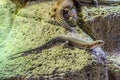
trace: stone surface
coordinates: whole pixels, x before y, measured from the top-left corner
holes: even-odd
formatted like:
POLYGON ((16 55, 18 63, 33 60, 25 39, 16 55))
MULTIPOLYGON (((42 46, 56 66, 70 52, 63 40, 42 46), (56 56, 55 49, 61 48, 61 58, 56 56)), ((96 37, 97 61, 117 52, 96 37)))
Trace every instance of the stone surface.
MULTIPOLYGON (((66 34, 66 32, 64 28, 60 26, 51 24, 48 22, 51 20, 49 16, 50 9, 52 2, 42 2, 38 4, 25 7, 19 10, 14 19, 13 25, 11 30, 7 38, 1 46, 1 54, 5 54, 1 56, 0 57, 1 62, 0 71, 0 79, 10 79, 14 80, 18 79, 22 80, 27 79, 37 79, 35 78, 44 79, 51 79, 56 80, 60 79, 65 80, 69 79, 74 80, 79 80, 80 76, 81 78, 81 80, 90 78, 92 80, 100 79, 104 79, 104 70, 102 65, 94 65, 94 68, 92 64, 93 62, 91 59, 90 55, 83 50, 80 50, 76 48, 71 49, 63 44, 57 46, 43 51, 42 53, 36 54, 31 54, 27 56, 17 58, 13 59, 8 59, 9 55, 15 54, 15 53, 23 51, 40 46, 41 45, 47 41, 51 39, 51 38, 61 34, 66 34)), ((79 36, 84 39, 87 40, 92 40, 89 36, 82 32, 82 30, 81 29, 81 33, 79 36)))
POLYGON ((113 80, 119 80, 120 78, 120 54, 116 55, 114 55, 110 57, 111 63, 109 63, 109 73, 110 77, 109 75, 110 78, 108 79, 113 80))
POLYGON ((81 21, 82 19, 82 25, 81 23, 82 27, 80 27, 94 39, 101 39, 105 41, 106 42, 105 47, 105 49, 109 51, 113 51, 118 53, 120 50, 120 7, 119 5, 117 6, 100 6, 96 9, 97 8, 90 7, 89 9, 85 7, 83 7, 81 12, 82 16, 81 21))
MULTIPOLYGON (((64 28, 58 25, 54 25, 49 21, 53 21, 49 16, 50 9, 51 9, 54 2, 50 1, 44 1, 46 2, 36 3, 38 4, 28 5, 26 6, 21 9, 19 9, 14 17, 14 20, 9 20, 13 22, 9 34, 2 44, 0 46, 0 54, 2 54, 0 57, 0 80, 4 79, 7 80, 23 80, 27 79, 54 80, 105 80, 104 77, 105 73, 104 72, 104 67, 100 64, 93 64, 93 62, 90 54, 84 52, 86 51, 74 47, 70 48, 67 44, 62 44, 58 45, 55 47, 45 50, 42 51, 42 53, 36 54, 31 54, 26 56, 20 57, 14 59, 10 59, 10 56, 19 52, 35 48, 41 45, 52 38, 59 35, 68 33, 64 28)), ((80 31, 79 37, 85 40, 89 41, 93 40, 79 28, 79 33, 80 31)), ((8 0, 4 1, 7 2, 7 1, 8 0)), ((20 55, 15 55, 18 56, 20 55)))
POLYGON ((0 3, 0 43, 4 40, 5 40, 9 33, 12 27, 13 21, 15 16, 16 10, 16 6, 9 0, 1 0, 0 3))

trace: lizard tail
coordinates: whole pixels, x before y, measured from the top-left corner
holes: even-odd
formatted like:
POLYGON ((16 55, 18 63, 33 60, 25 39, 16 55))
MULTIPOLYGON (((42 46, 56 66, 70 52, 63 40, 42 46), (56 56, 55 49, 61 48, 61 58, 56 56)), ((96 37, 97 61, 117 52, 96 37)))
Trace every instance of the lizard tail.
POLYGON ((58 44, 59 44, 63 43, 67 41, 68 40, 61 37, 62 36, 58 36, 54 38, 53 38, 47 42, 40 46, 36 48, 25 51, 20 52, 12 55, 8 57, 10 58, 8 59, 12 59, 17 58, 22 56, 26 56, 33 53, 34 54, 36 54, 42 52, 42 50, 50 48, 58 44), (19 54, 20 54, 19 56, 15 56, 19 54))
POLYGON ((54 38, 53 38, 47 42, 40 46, 36 48, 26 51, 22 52, 26 55, 32 53, 36 54, 41 52, 42 50, 51 48, 52 47, 58 44, 59 44, 63 43, 67 41, 66 39, 61 38, 61 36, 59 36, 54 38))

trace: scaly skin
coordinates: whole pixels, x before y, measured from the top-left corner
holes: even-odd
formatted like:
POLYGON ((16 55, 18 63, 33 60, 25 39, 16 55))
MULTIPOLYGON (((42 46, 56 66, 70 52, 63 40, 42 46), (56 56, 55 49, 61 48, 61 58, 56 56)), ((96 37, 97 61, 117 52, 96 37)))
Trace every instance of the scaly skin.
POLYGON ((93 48, 99 47, 103 45, 104 45, 105 42, 103 40, 99 40, 88 42, 84 41, 81 39, 74 36, 62 35, 61 35, 57 37, 63 40, 69 41, 69 43, 76 47, 84 49, 90 49, 88 50, 95 49, 93 48))
MULTIPOLYGON (((105 42, 103 40, 99 40, 88 42, 84 41, 81 39, 74 36, 63 35, 59 35, 61 36, 58 36, 54 38, 53 38, 44 44, 39 47, 38 47, 34 49, 29 50, 21 52, 20 52, 16 54, 15 55, 23 53, 22 55, 18 56, 17 57, 23 56, 33 53, 35 54, 36 53, 40 53, 42 50, 47 49, 56 45, 59 44, 67 42, 73 46, 74 46, 81 49, 87 50, 91 50, 97 47, 99 47, 103 45, 104 45, 105 42)), ((16 58, 16 57, 13 57, 13 54, 11 58, 13 58, 11 59, 16 58)))
POLYGON ((67 29, 74 32, 75 30, 74 31, 73 26, 76 26, 78 22, 78 18, 76 10, 75 6, 77 6, 73 4, 74 2, 75 1, 79 2, 78 3, 78 4, 82 2, 87 3, 91 3, 92 5, 92 3, 97 6, 98 6, 98 2, 100 4, 119 4, 120 2, 120 0, 62 0, 58 0, 57 5, 56 3, 57 6, 55 14, 56 19, 58 23, 67 29), (69 9, 69 12, 64 14, 62 14, 64 13, 66 8, 65 8, 66 6, 68 11, 69 9), (64 17, 65 14, 69 16, 65 18, 65 15, 64 17), (70 6, 74 8, 70 9, 70 6), (72 13, 74 15, 71 15, 72 13), (74 13, 75 11, 76 13, 74 13), (71 14, 69 14, 70 12, 71 14), (74 9, 74 12, 73 11, 74 9), (68 20, 65 20, 66 19, 68 20))
POLYGON ((120 0, 62 0, 58 0, 56 4, 56 6, 53 10, 52 18, 53 17, 54 17, 60 25, 67 29, 68 30, 75 32, 77 31, 72 27, 75 26, 76 26, 78 22, 78 19, 77 12, 75 13, 72 12, 72 10, 76 11, 76 6, 75 8, 76 4, 75 6, 74 1, 75 1, 79 4, 80 3, 91 3, 92 5, 92 3, 96 5, 97 7, 99 2, 99 4, 119 4, 120 2, 120 0), (67 10, 65 9, 69 10, 68 13, 63 13, 67 10), (72 16, 70 14, 69 13, 75 14, 72 16), (68 15, 68 17, 64 16, 67 15, 68 15), (67 17, 67 21, 66 19, 67 17))
POLYGON ((64 0, 64 2, 62 2, 59 6, 56 11, 56 19, 58 23, 68 30, 70 30, 72 32, 76 32, 73 27, 74 26, 70 26, 65 20, 63 16, 63 11, 65 8, 74 9, 75 9, 75 7, 72 0, 64 0))
MULTIPOLYGON (((67 8, 69 11, 68 13, 72 13, 71 12, 69 12, 74 9, 76 12, 76 9, 73 3, 73 0, 58 0, 56 4, 56 6, 53 10, 52 8, 53 12, 51 15, 51 17, 54 17, 58 23, 66 29, 72 32, 76 32, 76 30, 72 27, 74 26, 71 26, 66 22, 64 17, 64 13, 66 10, 67 8)), ((72 17, 77 18, 73 16, 77 16, 78 15, 73 13, 75 15, 72 16, 68 14, 71 18, 72 17)), ((72 20, 75 21, 76 20, 77 21, 77 19, 72 20)), ((78 22, 73 22, 76 24, 78 22)))
POLYGON ((72 8, 74 9, 65 8, 63 12, 63 16, 64 16, 66 22, 71 26, 76 26, 78 22, 78 18, 77 14, 76 9, 72 8))
MULTIPOLYGON (((56 19, 57 22, 62 26, 68 30, 72 32, 78 32, 72 27, 75 26, 76 26, 78 22, 78 18, 76 10, 76 7, 74 5, 74 1, 72 0, 58 0, 56 4, 54 9, 52 9, 51 18, 52 16, 55 20, 56 19), (69 13, 64 13, 66 10, 67 8, 68 12, 69 13), (68 15, 68 17, 64 16, 67 15, 68 15), (65 20, 65 18, 67 19, 69 20, 65 20), (69 14, 70 13, 72 14, 69 14)), ((97 4, 97 0, 91 0, 88 2, 92 1, 91 2, 95 3, 96 2, 97 4)), ((75 0, 78 2, 79 4, 79 0, 75 0)), ((85 0, 84 2, 86 2, 85 0)))

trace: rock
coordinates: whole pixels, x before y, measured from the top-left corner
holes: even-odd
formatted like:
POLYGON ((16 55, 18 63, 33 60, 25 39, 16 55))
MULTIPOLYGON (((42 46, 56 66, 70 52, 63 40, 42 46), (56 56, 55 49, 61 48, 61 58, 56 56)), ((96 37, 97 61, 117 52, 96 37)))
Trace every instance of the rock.
MULTIPOLYGON (((35 54, 31 54, 26 56, 20 57, 14 59, 10 59, 10 56, 22 51, 35 48, 41 45, 52 38, 59 35, 63 34, 67 34, 67 31, 62 27, 58 25, 54 25, 49 21, 53 21, 49 16, 50 8, 52 8, 52 4, 55 2, 49 1, 44 1, 37 4, 32 5, 28 5, 20 9, 21 8, 16 9, 18 10, 15 16, 14 20, 12 24, 12 27, 7 38, 0 47, 2 47, 0 50, 2 55, 0 57, 0 79, 11 80, 20 80, 31 79, 38 80, 36 79, 43 80, 89 80, 105 80, 104 66, 100 64, 93 64, 92 58, 90 54, 84 50, 72 47, 71 48, 66 44, 62 44, 58 45, 55 47, 45 50, 42 51, 42 53, 35 54)), ((90 41, 92 40, 89 36, 80 29, 79 28, 80 35, 79 33, 79 37, 85 40, 90 41)), ((20 55, 15 55, 18 56, 20 55)))
POLYGON ((9 33, 12 27, 13 22, 17 9, 16 11, 16 6, 9 0, 1 0, 0 3, 0 20, 1 18, 0 23, 0 43, 5 40, 9 33))
POLYGON ((108 79, 113 80, 119 80, 120 78, 120 74, 119 76, 120 72, 120 61, 119 63, 120 59, 120 55, 118 54, 119 55, 115 55, 111 56, 110 60, 111 64, 110 62, 108 66, 109 66, 109 76, 110 78, 108 79))
POLYGON ((104 5, 100 6, 97 8, 90 7, 89 9, 85 7, 83 7, 81 13, 80 13, 82 16, 81 20, 81 24, 82 26, 80 27, 94 39, 101 39, 105 41, 106 42, 105 47, 106 50, 109 51, 119 52, 120 50, 120 26, 119 28, 120 24, 120 8, 119 4, 118 6, 102 6, 104 5))

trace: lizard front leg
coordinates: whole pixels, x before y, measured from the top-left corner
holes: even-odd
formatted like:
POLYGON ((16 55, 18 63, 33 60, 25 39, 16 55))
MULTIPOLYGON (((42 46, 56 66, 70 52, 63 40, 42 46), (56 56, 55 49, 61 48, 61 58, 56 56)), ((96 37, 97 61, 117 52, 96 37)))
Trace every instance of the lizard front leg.
POLYGON ((75 8, 68 8, 68 7, 64 9, 64 13, 65 12, 67 13, 63 14, 65 18, 66 20, 67 18, 67 22, 72 26, 76 26, 78 22, 78 16, 75 8))

